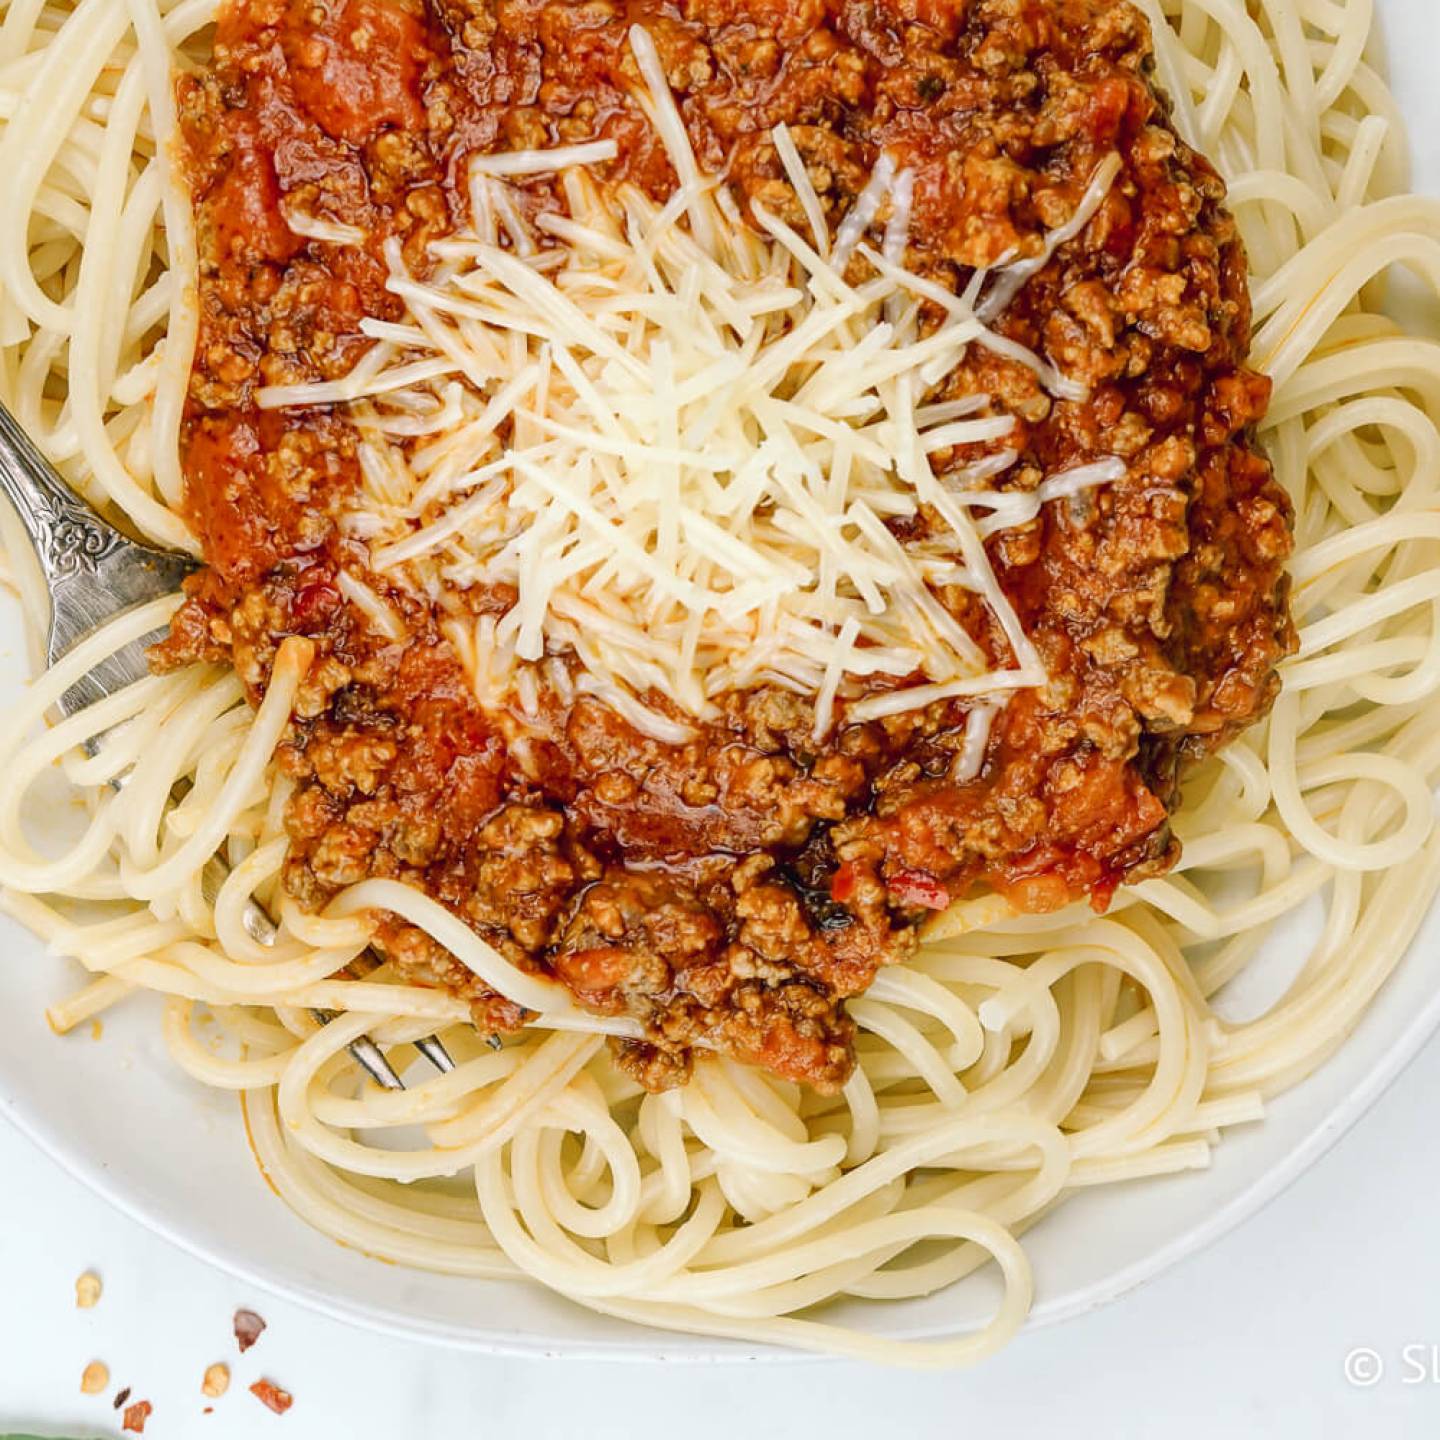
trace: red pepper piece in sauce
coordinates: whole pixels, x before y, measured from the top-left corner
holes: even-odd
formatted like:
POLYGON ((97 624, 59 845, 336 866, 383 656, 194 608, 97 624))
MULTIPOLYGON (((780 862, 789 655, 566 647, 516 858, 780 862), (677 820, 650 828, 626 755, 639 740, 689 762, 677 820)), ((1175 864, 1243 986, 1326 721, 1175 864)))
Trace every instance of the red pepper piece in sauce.
POLYGON ((941 911, 950 905, 950 895, 944 884, 925 872, 902 867, 887 877, 887 887, 892 898, 903 905, 941 911))
POLYGON ((322 628, 340 605, 341 599, 339 591, 326 580, 316 580, 302 584, 296 592, 291 607, 291 616, 295 627, 303 633, 322 628))
POLYGON ((838 904, 846 904, 854 897, 858 879, 855 866, 848 862, 841 865, 832 878, 830 888, 831 899, 838 904))

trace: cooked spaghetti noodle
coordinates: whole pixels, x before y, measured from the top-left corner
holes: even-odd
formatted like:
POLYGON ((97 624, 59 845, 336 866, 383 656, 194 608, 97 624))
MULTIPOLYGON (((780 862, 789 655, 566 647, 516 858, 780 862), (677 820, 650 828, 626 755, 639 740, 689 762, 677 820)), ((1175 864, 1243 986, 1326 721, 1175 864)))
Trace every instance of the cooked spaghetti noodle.
MULTIPOLYGON (((1071 1190, 1203 1167, 1226 1127, 1250 1122, 1335 1051, 1403 955, 1440 884, 1431 788, 1440 775, 1440 738, 1430 720, 1440 665, 1440 344, 1402 329, 1385 311, 1387 279, 1440 292, 1440 202, 1408 195, 1404 130, 1376 66, 1370 0, 1143 0, 1178 132, 1222 169, 1250 257, 1257 328, 1252 361, 1276 386, 1261 437, 1297 513, 1293 605, 1300 641, 1271 716, 1193 773, 1174 826, 1185 848, 1176 871, 1120 890, 1104 918, 1078 907, 1021 917, 998 894, 963 900, 935 918, 914 958, 883 969, 848 1011, 860 1030, 856 1066, 839 1094, 825 1095, 712 1054, 684 1087, 650 1094, 610 1063, 604 1041, 630 1022, 588 1014, 500 954, 433 898, 391 879, 365 878, 309 914, 280 885, 289 785, 273 759, 314 650, 302 637, 284 642, 258 712, 228 669, 200 664, 151 678, 46 730, 49 709, 99 658, 165 623, 179 598, 117 618, 36 681, 0 725, 0 878, 8 911, 93 978, 50 1012, 61 1033, 140 990, 163 997, 163 1031, 174 1060, 200 1083, 239 1092, 259 1162, 291 1207, 326 1234, 393 1261, 475 1277, 528 1276, 596 1310, 645 1324, 913 1364, 966 1364, 994 1351, 1024 1322, 1033 1284, 1018 1234, 1071 1190), (467 1002, 382 969, 357 980, 344 970, 369 942, 375 910, 401 915, 534 1017, 497 1051, 470 1028, 467 1002), (999 1268, 1004 1295, 990 1323, 974 1334, 902 1345, 795 1313, 842 1296, 891 1301, 934 1292, 990 1263, 999 1268), (1260 1018, 1232 1022, 1213 1003, 1287 918, 1318 904, 1325 921, 1287 993, 1260 1018), (87 806, 84 832, 57 851, 34 840, 35 783, 55 764, 87 806), (411 1088, 387 1094, 365 1083, 346 1047, 364 1033, 383 1046, 411 1088), (459 1063, 445 1076, 412 1068, 411 1041, 438 1032, 459 1063), (257 945, 241 921, 252 896, 281 921, 276 945, 257 945), (218 894, 207 894, 201 871, 218 849, 232 867, 218 894), (201 1041, 196 1007, 212 1011, 228 1043, 201 1041)), ((162 543, 196 548, 181 512, 180 428, 197 327, 191 211, 173 156, 172 67, 204 56, 214 0, 10 1, 0 34, 0 393, 74 486, 162 543)), ((28 578, 21 537, 6 530, 17 587, 37 632, 46 602, 28 578)))

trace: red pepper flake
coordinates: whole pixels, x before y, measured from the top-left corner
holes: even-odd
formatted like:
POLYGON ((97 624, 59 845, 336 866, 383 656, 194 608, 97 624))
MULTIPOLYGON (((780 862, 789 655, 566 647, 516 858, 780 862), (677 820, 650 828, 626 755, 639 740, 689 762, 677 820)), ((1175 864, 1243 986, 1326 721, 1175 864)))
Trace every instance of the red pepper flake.
POLYGON ((899 904, 939 911, 945 910, 950 904, 949 892, 943 884, 925 872, 902 867, 886 880, 890 894, 899 904))
POLYGON ((853 898, 857 885, 857 873, 854 865, 848 862, 841 865, 832 878, 830 889, 831 899, 838 904, 846 904, 853 898))
POLYGON ((143 1434, 148 1419, 153 1409, 151 1402, 147 1401, 140 1401, 126 1408, 122 1422, 122 1429, 138 1434, 143 1434))
POLYGON ((131 1393, 131 1388, 127 1386, 121 1389, 116 1395, 113 1402, 113 1408, 117 1410, 121 1409, 129 1398, 131 1393))
POLYGON ((296 593, 292 607, 292 617, 296 627, 302 631, 321 627, 339 605, 341 597, 337 589, 322 579, 302 585, 296 593))
POLYGON ((252 1393, 276 1414, 283 1414, 291 1407, 293 1400, 291 1394, 280 1388, 268 1379, 261 1379, 249 1387, 252 1393))
POLYGON ((266 1322, 255 1312, 244 1308, 235 1310, 233 1323, 234 1333, 240 1352, 244 1353, 255 1343, 266 1328, 266 1322))

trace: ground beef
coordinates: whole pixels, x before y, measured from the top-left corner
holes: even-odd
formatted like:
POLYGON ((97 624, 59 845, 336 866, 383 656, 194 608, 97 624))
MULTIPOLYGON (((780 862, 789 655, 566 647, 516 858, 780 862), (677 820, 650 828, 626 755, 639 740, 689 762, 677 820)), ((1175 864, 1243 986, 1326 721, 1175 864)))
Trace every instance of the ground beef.
MULTIPOLYGON (((1182 768, 1264 714, 1293 636, 1287 609, 1288 503, 1252 441, 1269 386, 1244 366, 1250 336, 1245 258, 1216 173, 1176 137, 1153 81, 1147 24, 1124 0, 309 0, 226 0, 210 67, 178 83, 200 244, 201 328, 183 444, 189 511, 207 558, 156 664, 229 656, 255 698, 285 634, 314 636, 321 657, 301 694, 281 762, 294 781, 286 887, 311 908, 365 875, 392 876, 425 888, 521 968, 554 976, 594 1011, 636 1018, 645 1038, 616 1045, 619 1062, 652 1089, 684 1081, 698 1045, 832 1091, 854 1064, 845 1000, 913 947, 923 915, 984 884, 1033 912, 1085 896, 1102 909, 1120 882, 1163 872, 1178 854, 1168 826, 1182 768), (1055 401, 1024 366, 977 347, 945 384, 1016 417, 1019 462, 998 484, 1032 489, 1055 470, 1118 454, 1128 467, 1121 481, 1063 500, 987 542, 996 573, 1045 662, 1048 684, 1016 696, 995 721, 978 776, 964 766, 967 706, 955 701, 810 741, 810 702, 771 688, 726 697, 724 718, 681 747, 649 740, 599 702, 546 696, 536 726, 482 710, 427 605, 371 575, 413 636, 402 646, 374 633, 336 587, 340 568, 363 573, 366 555, 335 526, 357 487, 356 439, 338 411, 258 411, 256 386, 341 376, 365 350, 362 317, 396 318, 380 248, 392 236, 422 271, 428 242, 465 221, 465 159, 478 151, 616 139, 620 156, 601 173, 663 197, 676 183, 664 150, 630 94, 638 78, 625 35, 637 19, 652 33, 696 152, 733 190, 805 226, 768 131, 787 123, 832 227, 841 221, 885 148, 916 174, 908 266, 958 290, 978 267, 1038 254, 1112 151, 1123 166, 1094 218, 1017 296, 997 327, 1091 388, 1087 401, 1055 401), (284 223, 287 207, 363 231, 362 245, 306 240, 284 223)), ((377 940, 401 974, 462 993, 487 1031, 517 1027, 525 1017, 421 933, 386 915, 377 940)), ((998 664, 1014 657, 976 596, 958 588, 940 598, 998 664)), ((944 533, 939 517, 924 511, 894 532, 907 545, 944 533)), ((531 213, 557 203, 550 180, 524 181, 521 205, 531 213)), ((974 448, 931 457, 941 473, 984 454, 974 448)), ((501 591, 465 598, 500 613, 514 598, 501 591)))

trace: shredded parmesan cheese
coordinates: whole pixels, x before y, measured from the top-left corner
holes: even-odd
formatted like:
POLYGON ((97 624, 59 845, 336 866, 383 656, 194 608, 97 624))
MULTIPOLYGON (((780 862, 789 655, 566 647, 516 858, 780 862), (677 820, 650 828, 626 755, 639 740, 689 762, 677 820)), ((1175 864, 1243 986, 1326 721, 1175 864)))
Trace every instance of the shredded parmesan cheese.
MULTIPOLYGON (((1045 502, 1124 475, 1119 459, 1056 476, 1029 492, 987 488, 1019 458, 1007 447, 937 477, 930 457, 958 446, 1000 446, 1016 425, 980 395, 935 394, 973 343, 1016 357, 1062 398, 1086 393, 1039 356, 989 331, 974 302, 905 270, 913 176, 885 156, 833 238, 793 137, 780 125, 772 138, 806 221, 807 237, 757 205, 746 223, 715 178, 702 174, 650 37, 637 25, 629 41, 646 89, 640 97, 680 182, 663 207, 632 187, 603 198, 583 167, 614 158, 613 142, 483 157, 472 169, 473 230, 435 244, 435 272, 417 279, 393 241, 386 250, 390 288, 408 307, 404 324, 366 322, 376 344, 343 380, 261 389, 261 406, 345 403, 360 433, 364 503, 342 522, 386 579, 434 601, 482 702, 534 716, 541 684, 599 697, 655 739, 682 744, 726 692, 770 682, 814 699, 817 742, 838 721, 887 717, 955 696, 986 701, 981 717, 1015 689, 1044 682, 1039 659, 993 573, 982 542, 995 529, 1032 520, 1045 502), (995 666, 941 598, 946 586, 980 595, 1011 644, 1015 663, 995 666), (503 178, 558 171, 569 214, 548 211, 527 225, 503 178), (925 506, 924 538, 900 543, 890 526, 925 506), (925 301, 940 306, 943 322, 922 334, 918 316, 925 301), (882 250, 864 244, 866 228, 884 218, 882 250), (864 282, 846 280, 855 255, 870 261, 864 282), (492 599, 500 589, 515 599, 499 616, 492 599)), ((380 632, 399 639, 405 627, 392 604, 348 573, 341 587, 380 632)), ((1104 166, 1068 230, 1076 233, 1103 198, 1104 166)), ((992 282, 987 311, 1023 267, 992 282)))
POLYGON ((994 721, 1004 705, 999 703, 981 703, 972 708, 967 717, 963 747, 949 775, 957 783, 967 783, 978 778, 984 765, 994 721))
POLYGON ((509 177, 552 172, 575 166, 586 166, 614 159, 618 153, 615 140, 598 140, 584 144, 541 150, 521 150, 474 156, 470 163, 472 174, 509 177))
POLYGON ((1048 233, 1038 254, 1003 267, 977 308, 978 316, 987 322, 1004 313, 1026 283, 1050 261, 1060 246, 1077 237, 1100 209, 1120 172, 1123 163, 1118 153, 1111 152, 1098 165, 1074 214, 1068 222, 1048 233))
POLYGON ((349 571, 341 570, 336 575, 337 588, 369 621, 374 630, 392 641, 399 642, 406 638, 408 632, 403 622, 392 606, 369 586, 349 571))
POLYGON ((285 205, 282 211, 287 226, 293 233, 306 239, 330 243, 341 246, 362 246, 365 239, 364 231, 352 225, 306 214, 297 210, 292 205, 285 205))

